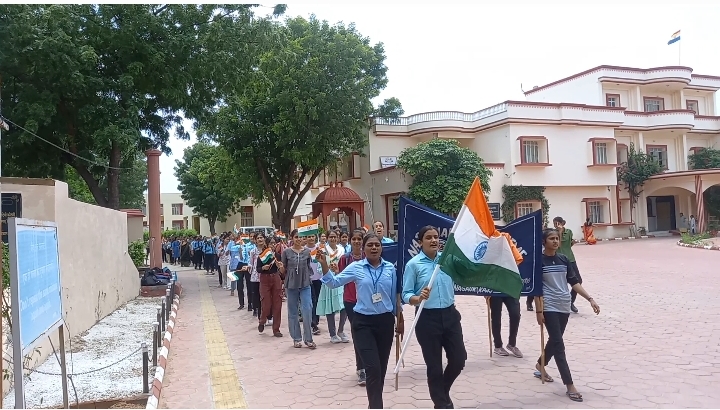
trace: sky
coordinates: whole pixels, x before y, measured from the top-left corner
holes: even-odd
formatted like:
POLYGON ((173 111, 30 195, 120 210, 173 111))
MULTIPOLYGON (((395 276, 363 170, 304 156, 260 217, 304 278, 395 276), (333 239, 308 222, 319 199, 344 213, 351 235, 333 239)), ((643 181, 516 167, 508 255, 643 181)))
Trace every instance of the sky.
MULTIPOLYGON (((720 2, 633 2, 612 0, 596 3, 527 5, 520 1, 503 1, 503 5, 446 1, 411 5, 400 3, 369 1, 353 3, 336 0, 328 3, 289 2, 286 15, 308 17, 312 14, 331 23, 354 23, 361 34, 370 38, 373 43, 382 42, 385 47, 389 83, 375 102, 391 97, 399 98, 407 115, 431 111, 454 111, 473 112, 507 100, 525 100, 522 89, 528 90, 602 64, 642 68, 675 65, 690 66, 696 73, 720 76, 719 34, 717 25, 720 20, 720 2), (682 30, 679 51, 678 43, 668 46, 667 42, 676 30, 682 30)), ((161 157, 161 192, 178 192, 174 170, 175 160, 182 158, 183 150, 195 142, 194 135, 190 141, 173 140, 170 144, 173 155, 161 157)))

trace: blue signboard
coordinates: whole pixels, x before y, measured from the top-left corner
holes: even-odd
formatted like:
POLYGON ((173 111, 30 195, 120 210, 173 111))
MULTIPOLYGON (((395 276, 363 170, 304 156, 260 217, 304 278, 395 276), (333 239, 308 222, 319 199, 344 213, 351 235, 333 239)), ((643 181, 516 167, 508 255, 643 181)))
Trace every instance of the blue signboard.
POLYGON ((23 353, 40 338, 59 326, 62 321, 62 304, 57 229, 52 223, 11 218, 10 235, 11 278, 13 305, 20 308, 13 310, 14 322, 19 328, 19 342, 23 353))
MULTIPOLYGON (((396 264, 399 278, 402 278, 403 268, 408 261, 420 252, 421 246, 416 236, 421 227, 430 225, 438 228, 441 248, 445 243, 454 223, 454 219, 417 203, 402 196, 399 200, 399 227, 397 244, 383 246, 383 259, 396 264)), ((505 226, 496 227, 501 231, 508 233, 513 239, 524 260, 519 266, 520 275, 523 282, 522 296, 536 296, 542 293, 542 211, 537 211, 517 219, 505 226)), ((475 295, 482 296, 503 295, 490 289, 480 288, 466 288, 456 285, 455 293, 459 295, 475 295)))

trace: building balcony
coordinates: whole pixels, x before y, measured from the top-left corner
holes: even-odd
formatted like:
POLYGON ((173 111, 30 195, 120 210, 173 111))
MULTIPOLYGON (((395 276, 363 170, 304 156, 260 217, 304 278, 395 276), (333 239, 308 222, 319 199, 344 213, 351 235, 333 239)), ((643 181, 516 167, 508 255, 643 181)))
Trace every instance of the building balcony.
POLYGON ((690 130, 695 127, 695 116, 693 110, 667 110, 650 112, 630 111, 625 111, 625 120, 620 129, 629 130, 647 131, 669 129, 681 129, 690 130))

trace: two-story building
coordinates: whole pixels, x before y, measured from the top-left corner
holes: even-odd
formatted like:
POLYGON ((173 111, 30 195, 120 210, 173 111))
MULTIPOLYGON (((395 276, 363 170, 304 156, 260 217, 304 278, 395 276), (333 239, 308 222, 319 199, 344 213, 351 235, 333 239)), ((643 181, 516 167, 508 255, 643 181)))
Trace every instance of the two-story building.
MULTIPOLYGON (((550 217, 562 216, 579 236, 582 223, 588 218, 594 223, 596 236, 603 238, 629 236, 632 227, 643 228, 648 232, 680 229, 680 214, 698 216, 702 222, 702 203, 697 200, 707 188, 720 183, 720 170, 701 171, 688 169, 688 155, 700 147, 714 147, 720 140, 720 119, 716 111, 716 92, 720 87, 720 77, 695 74, 687 67, 666 67, 643 69, 608 66, 600 66, 526 92, 527 101, 507 101, 473 113, 442 111, 418 114, 391 120, 380 118, 373 119, 369 131, 369 143, 363 155, 354 154, 335 170, 321 174, 296 213, 296 222, 305 219, 312 211, 312 204, 323 190, 336 183, 343 183, 342 191, 333 192, 350 201, 366 201, 363 224, 373 219, 385 222, 391 232, 397 229, 397 216, 392 202, 408 189, 412 179, 394 166, 402 150, 433 138, 450 138, 477 152, 493 172, 489 202, 503 203, 502 185, 542 186, 546 188, 544 195, 550 205, 550 217), (616 167, 625 160, 630 143, 639 149, 655 157, 666 170, 647 181, 635 205, 631 205, 629 194, 617 180, 616 167)), ((535 199, 516 203, 513 218, 540 209, 540 202, 535 199)), ((362 223, 359 218, 332 212, 329 219, 331 225, 362 223)))

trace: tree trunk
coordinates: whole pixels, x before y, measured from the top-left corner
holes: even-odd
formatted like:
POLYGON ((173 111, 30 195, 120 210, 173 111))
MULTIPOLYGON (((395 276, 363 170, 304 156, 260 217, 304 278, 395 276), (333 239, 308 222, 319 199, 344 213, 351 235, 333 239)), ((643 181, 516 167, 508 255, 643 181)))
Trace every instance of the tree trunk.
POLYGON ((210 232, 211 235, 215 235, 215 226, 217 219, 218 218, 212 217, 210 218, 208 218, 208 220, 210 232))
POLYGON ((102 190, 98 182, 94 177, 89 171, 86 166, 78 164, 76 160, 71 163, 71 165, 78 173, 83 179, 87 185, 96 202, 100 206, 105 207, 109 207, 109 203, 102 190))
POLYGON ((119 209, 120 205, 120 191, 119 186, 121 157, 122 155, 120 147, 116 140, 111 141, 111 149, 109 159, 109 167, 107 171, 107 207, 114 209, 119 209))

